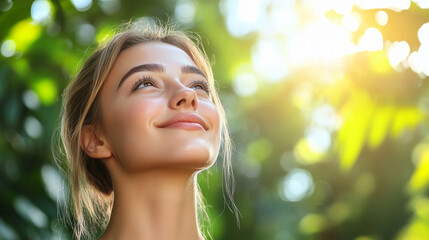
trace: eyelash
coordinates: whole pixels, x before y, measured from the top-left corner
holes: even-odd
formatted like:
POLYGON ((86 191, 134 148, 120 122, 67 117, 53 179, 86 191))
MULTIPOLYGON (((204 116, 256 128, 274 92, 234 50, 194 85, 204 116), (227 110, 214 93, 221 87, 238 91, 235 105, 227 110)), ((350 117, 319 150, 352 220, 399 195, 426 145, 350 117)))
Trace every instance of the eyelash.
POLYGON ((201 85, 202 90, 204 90, 208 95, 210 92, 210 87, 208 83, 208 82, 200 80, 195 80, 197 81, 192 82, 191 86, 194 87, 199 85, 200 87, 201 85))
POLYGON ((133 91, 137 90, 138 89, 140 85, 147 83, 151 83, 153 86, 157 86, 156 82, 155 81, 152 77, 148 76, 143 76, 145 77, 140 78, 134 85, 132 89, 133 89, 133 91))
MULTIPOLYGON (((134 91, 136 90, 143 84, 149 83, 156 87, 157 85, 155 81, 152 77, 148 76, 145 76, 141 78, 133 85, 132 91, 134 91)), ((191 85, 192 89, 193 88, 197 86, 200 86, 202 90, 206 92, 208 95, 210 92, 210 87, 207 81, 197 80, 191 83, 191 85)))

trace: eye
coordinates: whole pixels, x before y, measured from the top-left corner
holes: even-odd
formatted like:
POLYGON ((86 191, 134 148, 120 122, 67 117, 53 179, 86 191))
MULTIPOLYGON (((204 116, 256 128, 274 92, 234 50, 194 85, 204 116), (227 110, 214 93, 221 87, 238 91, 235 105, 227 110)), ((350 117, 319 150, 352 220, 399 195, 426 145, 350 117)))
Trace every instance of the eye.
POLYGON ((192 82, 193 83, 189 86, 192 88, 198 90, 202 90, 206 92, 208 95, 210 92, 210 87, 208 83, 209 82, 199 80, 192 82))
POLYGON ((155 87, 157 86, 155 82, 151 77, 147 76, 144 77, 140 79, 135 83, 133 87, 133 91, 138 90, 136 89, 151 87, 155 87))

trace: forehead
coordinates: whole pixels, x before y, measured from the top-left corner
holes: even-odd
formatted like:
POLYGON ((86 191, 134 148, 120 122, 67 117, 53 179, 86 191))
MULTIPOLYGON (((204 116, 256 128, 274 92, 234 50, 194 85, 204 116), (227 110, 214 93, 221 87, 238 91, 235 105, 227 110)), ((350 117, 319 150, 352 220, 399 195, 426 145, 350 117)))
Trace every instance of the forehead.
POLYGON ((195 66, 195 64, 189 56, 181 49, 175 46, 166 43, 158 42, 149 42, 147 43, 141 43, 133 46, 125 50, 120 54, 116 60, 114 65, 112 71, 126 71, 133 67, 141 64, 150 63, 156 63, 166 65, 167 69, 170 67, 179 67, 189 65, 195 66))

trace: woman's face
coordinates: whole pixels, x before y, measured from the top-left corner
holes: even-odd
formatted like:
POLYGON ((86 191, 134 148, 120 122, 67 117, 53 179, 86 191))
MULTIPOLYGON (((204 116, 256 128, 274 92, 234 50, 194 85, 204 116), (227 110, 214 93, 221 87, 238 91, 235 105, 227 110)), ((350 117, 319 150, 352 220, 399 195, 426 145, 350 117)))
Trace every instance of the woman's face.
POLYGON ((221 130, 219 113, 214 103, 210 100, 209 87, 208 81, 202 72, 184 51, 174 46, 159 42, 150 42, 136 45, 123 51, 117 59, 101 91, 102 127, 102 133, 113 156, 127 172, 131 172, 154 168, 161 168, 165 167, 203 169, 213 164, 219 152, 221 130))

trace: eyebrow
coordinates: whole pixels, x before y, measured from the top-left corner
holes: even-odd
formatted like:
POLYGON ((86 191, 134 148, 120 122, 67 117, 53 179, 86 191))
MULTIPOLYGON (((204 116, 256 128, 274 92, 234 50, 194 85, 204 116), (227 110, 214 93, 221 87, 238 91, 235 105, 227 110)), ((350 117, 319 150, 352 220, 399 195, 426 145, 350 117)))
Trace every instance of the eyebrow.
POLYGON ((186 65, 188 66, 182 66, 181 69, 182 73, 191 73, 198 74, 202 76, 207 80, 207 78, 205 74, 198 68, 194 66, 190 65, 186 65))
POLYGON ((116 89, 119 89, 123 82, 131 75, 137 72, 142 72, 146 71, 155 72, 164 72, 166 71, 164 66, 159 64, 143 64, 132 68, 123 76, 118 85, 118 88, 116 89))

